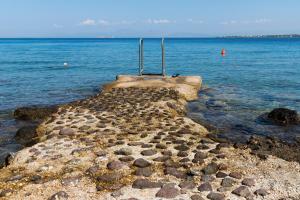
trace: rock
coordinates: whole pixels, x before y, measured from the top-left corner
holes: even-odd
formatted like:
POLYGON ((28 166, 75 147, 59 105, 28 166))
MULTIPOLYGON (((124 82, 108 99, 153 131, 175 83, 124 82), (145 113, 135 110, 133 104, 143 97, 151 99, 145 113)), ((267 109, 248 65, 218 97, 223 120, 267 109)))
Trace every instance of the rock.
POLYGON ((200 152, 196 152, 194 156, 194 159, 206 159, 207 157, 207 153, 200 152))
POLYGON ((111 170, 118 170, 122 169, 125 165, 120 161, 116 160, 118 161, 112 161, 107 164, 107 168, 111 170))
POLYGON ((144 150, 140 153, 144 156, 151 156, 156 154, 158 152, 156 150, 152 149, 147 149, 149 150, 144 150))
POLYGON ((4 167, 7 167, 11 163, 15 156, 15 153, 7 152, 3 152, 5 153, 0 154, 0 169, 4 167))
POLYGON ((120 157, 119 160, 123 162, 130 162, 134 160, 134 157, 130 156, 123 156, 125 157, 120 157))
POLYGON ((143 168, 139 168, 135 171, 135 175, 138 176, 143 176, 148 177, 152 175, 152 173, 153 173, 151 168, 150 167, 147 167, 143 168))
POLYGON ((72 136, 76 135, 75 134, 75 131, 71 128, 64 128, 60 130, 59 135, 72 136))
POLYGON ((237 195, 240 196, 245 197, 245 198, 251 195, 251 193, 248 188, 249 187, 243 186, 241 186, 236 189, 232 191, 232 193, 237 195))
POLYGON ((194 194, 196 195, 192 195, 191 198, 190 196, 191 200, 204 200, 204 198, 202 196, 198 195, 194 194))
POLYGON ((58 108, 54 106, 50 106, 52 107, 24 107, 18 108, 14 111, 14 115, 15 119, 22 120, 40 120, 45 119, 54 113, 58 111, 58 108))
POLYGON ((251 178, 245 178, 242 182, 242 184, 247 186, 251 187, 255 185, 255 180, 251 178))
POLYGON ((268 119, 269 119, 274 123, 278 125, 285 126, 290 125, 299 124, 299 118, 297 112, 297 111, 284 108, 277 108, 273 110, 268 114, 268 119))
POLYGON ((189 147, 185 145, 180 145, 173 148, 179 151, 185 151, 189 150, 189 147))
POLYGON ((135 188, 140 189, 155 188, 161 188, 163 185, 163 183, 159 182, 154 182, 150 181, 147 179, 138 179, 134 181, 132 187, 135 188))
POLYGON ((117 181, 118 181, 123 178, 123 175, 118 173, 106 173, 108 174, 104 174, 97 177, 97 181, 107 183, 113 183, 117 181))
POLYGON ((123 194, 122 190, 118 190, 111 193, 111 195, 112 197, 117 198, 123 195, 123 194))
POLYGON ((190 189, 191 190, 195 188, 196 186, 195 182, 193 181, 184 181, 180 183, 179 186, 181 189, 190 189))
POLYGON ((49 198, 47 199, 50 200, 64 200, 69 198, 69 196, 66 192, 62 191, 59 191, 61 192, 58 192, 53 195, 49 198))
POLYGON ((31 146, 37 143, 38 141, 38 135, 36 131, 37 127, 36 125, 29 125, 31 126, 26 126, 19 129, 14 137, 15 140, 19 143, 25 146, 31 146))
POLYGON ((208 191, 212 191, 212 187, 210 183, 207 182, 202 184, 198 187, 199 192, 200 191, 201 192, 208 191))
POLYGON ((222 172, 219 171, 216 175, 217 178, 224 178, 228 175, 226 173, 222 172))
POLYGON ((142 168, 147 167, 151 165, 151 163, 147 161, 142 158, 138 158, 140 159, 136 159, 133 164, 134 166, 142 168))
POLYGON ((213 162, 209 164, 204 168, 203 169, 203 173, 207 175, 209 175, 217 173, 219 168, 217 164, 213 162))
POLYGON ((254 193, 255 195, 264 196, 268 195, 268 194, 267 190, 261 188, 261 189, 256 190, 254 193))
POLYGON ((159 143, 160 144, 156 144, 156 148, 161 149, 167 149, 167 146, 163 144, 159 143))
POLYGON ((122 148, 114 152, 116 155, 123 155, 128 156, 132 154, 132 152, 131 148, 122 148))
POLYGON ((13 192, 13 190, 9 189, 5 189, 0 192, 0 197, 6 197, 12 194, 13 192))
POLYGON ((241 179, 242 178, 242 174, 238 172, 232 172, 228 175, 231 177, 237 179, 241 179))
POLYGON ((215 180, 215 178, 211 175, 202 175, 201 177, 201 181, 206 182, 211 182, 215 180))
POLYGON ((208 199, 215 200, 224 200, 225 199, 225 195, 221 193, 214 192, 210 192, 207 196, 208 199))
POLYGON ((172 167, 166 167, 164 171, 164 172, 167 176, 168 174, 177 177, 175 178, 184 179, 187 177, 187 174, 184 172, 172 167))
POLYGON ((180 194, 179 190, 176 188, 175 188, 173 184, 168 184, 164 185, 156 194, 156 197, 167 198, 167 199, 174 198, 180 194))
POLYGON ((237 182, 231 178, 224 178, 221 183, 221 186, 226 187, 231 187, 237 182))

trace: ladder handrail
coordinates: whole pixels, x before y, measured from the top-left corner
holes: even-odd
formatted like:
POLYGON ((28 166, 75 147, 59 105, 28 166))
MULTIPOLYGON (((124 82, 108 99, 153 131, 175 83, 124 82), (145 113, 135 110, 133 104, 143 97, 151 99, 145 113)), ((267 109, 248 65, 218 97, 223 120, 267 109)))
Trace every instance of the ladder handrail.
MULTIPOLYGON (((140 38, 139 43, 139 75, 142 76, 144 71, 144 39, 142 38, 140 38)), ((161 54, 162 52, 161 59, 162 59, 161 61, 162 73, 158 75, 166 76, 166 72, 165 59, 165 53, 164 38, 162 38, 161 43, 161 54)))

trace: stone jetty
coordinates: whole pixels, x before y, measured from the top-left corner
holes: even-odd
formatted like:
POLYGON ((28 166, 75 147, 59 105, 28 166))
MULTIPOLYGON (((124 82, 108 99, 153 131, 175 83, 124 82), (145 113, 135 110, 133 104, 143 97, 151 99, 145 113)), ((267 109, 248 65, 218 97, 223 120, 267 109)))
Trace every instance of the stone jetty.
POLYGON ((166 199, 186 199, 197 200, 208 199, 212 200, 237 199, 300 199, 300 166, 298 162, 289 162, 273 156, 264 157, 251 154, 249 149, 235 148, 225 141, 211 139, 209 131, 186 116, 186 103, 198 98, 198 91, 201 86, 201 77, 186 77, 118 76, 117 80, 104 86, 102 92, 87 99, 60 106, 56 112, 42 122, 38 128, 39 143, 22 150, 8 160, 9 165, 0 170, 0 199, 12 199, 16 200, 37 199, 56 200, 60 199, 135 200, 166 199))

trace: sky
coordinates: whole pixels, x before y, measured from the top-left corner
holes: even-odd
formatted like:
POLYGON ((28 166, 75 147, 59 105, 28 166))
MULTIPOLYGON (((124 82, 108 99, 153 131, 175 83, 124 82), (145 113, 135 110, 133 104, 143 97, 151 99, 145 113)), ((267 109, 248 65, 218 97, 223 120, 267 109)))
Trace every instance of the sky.
POLYGON ((14 38, 19 37, 208 37, 234 35, 287 34, 300 34, 300 0, 146 0, 30 0, 0 0, 0 37, 10 37, 14 38))

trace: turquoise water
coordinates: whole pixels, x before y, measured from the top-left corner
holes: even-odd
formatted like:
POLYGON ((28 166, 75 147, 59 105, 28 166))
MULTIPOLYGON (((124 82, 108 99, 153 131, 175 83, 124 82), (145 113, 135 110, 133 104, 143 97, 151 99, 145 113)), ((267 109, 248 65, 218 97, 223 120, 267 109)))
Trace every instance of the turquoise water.
MULTIPOLYGON (((191 103, 190 108, 191 116, 217 126, 229 135, 241 136, 255 134, 274 134, 286 137, 299 134, 297 127, 287 130, 279 129, 257 123, 256 118, 263 113, 277 107, 286 107, 300 111, 300 39, 290 38, 292 39, 166 39, 166 53, 167 73, 171 75, 177 73, 184 75, 202 75, 204 83, 204 88, 210 88, 201 93, 199 100, 191 103), (227 53, 225 57, 219 56, 222 48, 226 49, 227 53), (237 127, 237 133, 233 131, 237 127)), ((137 74, 138 64, 138 39, 0 39, 0 137, 6 138, 12 135, 18 123, 11 119, 11 111, 17 107, 33 105, 44 105, 64 103, 91 95, 98 91, 102 84, 114 80, 117 74, 137 74), (69 63, 68 67, 64 67, 65 62, 69 63)), ((160 39, 147 39, 145 43, 145 67, 147 72, 160 72, 160 39)))

